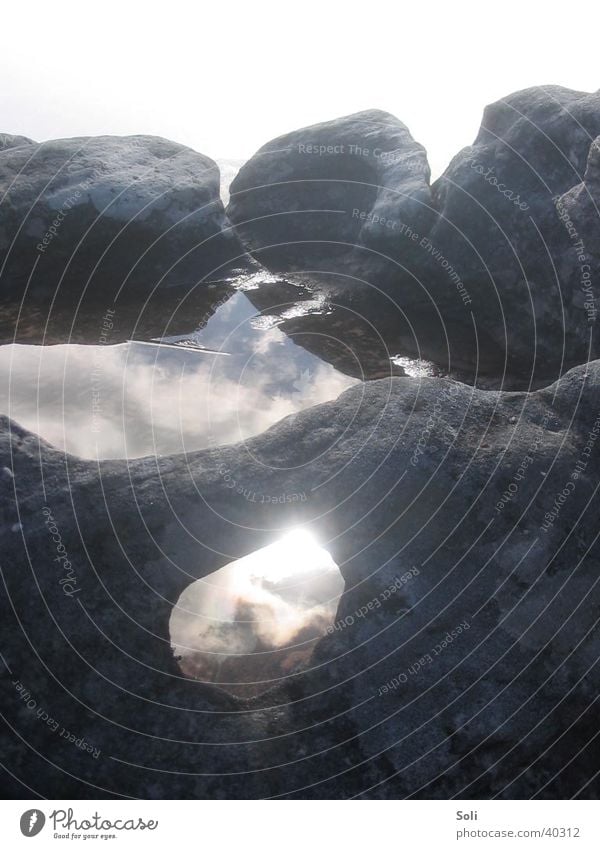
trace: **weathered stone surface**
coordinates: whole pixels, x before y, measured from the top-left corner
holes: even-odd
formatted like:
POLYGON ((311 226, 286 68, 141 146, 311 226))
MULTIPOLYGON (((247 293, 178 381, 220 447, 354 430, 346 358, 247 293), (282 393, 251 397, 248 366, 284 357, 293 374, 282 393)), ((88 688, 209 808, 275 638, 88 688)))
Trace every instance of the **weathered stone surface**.
POLYGON ((389 253, 397 239, 398 220, 426 221, 430 199, 429 168, 424 148, 412 139, 407 127, 390 114, 379 110, 369 110, 292 132, 267 143, 242 167, 231 185, 228 214, 242 238, 262 263, 276 269, 354 271, 359 261, 355 254, 357 245, 369 251, 389 253))
POLYGON ((0 152, 16 147, 26 145, 34 144, 34 141, 24 136, 17 135, 13 135, 6 133, 0 133, 0 152))
POLYGON ((105 136, 55 140, 34 146, 27 144, 4 150, 0 156, 0 262, 4 263, 0 285, 3 298, 20 299, 27 288, 28 298, 49 300, 54 296, 94 296, 103 303, 115 296, 150 294, 156 287, 182 284, 189 288, 198 281, 222 277, 225 269, 245 263, 244 252, 227 221, 219 194, 219 170, 212 160, 184 146, 153 136, 105 136))
MULTIPOLYGON (((457 154, 431 191, 439 213, 428 239, 458 272, 470 295, 474 320, 506 354, 509 369, 552 375, 597 353, 597 342, 592 336, 598 292, 585 296, 583 266, 591 262, 593 278, 597 278, 600 266, 591 255, 598 253, 593 240, 585 239, 578 253, 577 246, 585 231, 569 231, 560 196, 570 196, 575 188, 588 197, 587 221, 598 220, 597 184, 586 170, 592 144, 600 132, 600 93, 588 94, 553 85, 522 90, 487 107, 475 143, 457 154)), ((448 324, 455 319, 452 304, 439 302, 448 324)))
POLYGON ((600 363, 570 371, 560 382, 535 394, 484 392, 442 379, 376 381, 351 389, 336 400, 289 418, 244 444, 185 455, 96 463, 65 456, 4 418, 0 442, 3 572, 3 674, 3 758, 16 779, 2 778, 9 795, 185 797, 383 797, 422 796, 507 797, 597 795, 597 745, 593 706, 598 690, 596 625, 598 613, 598 455, 600 363), (347 581, 336 628, 317 645, 312 668, 250 702, 238 702, 216 688, 181 678, 169 646, 168 623, 172 605, 190 582, 274 540, 296 524, 310 529, 331 553, 347 581), (100 751, 96 757, 53 731, 44 715, 100 751), (19 682, 37 705, 29 709, 15 682, 19 682))
MULTIPOLYGON (((600 137, 597 137, 590 147, 583 180, 559 197, 556 202, 557 212, 571 241, 571 251, 560 254, 557 260, 559 278, 566 280, 571 293, 573 306, 586 315, 590 324, 596 319, 598 284, 600 265, 600 137)), ((591 350, 596 350, 595 343, 591 350)))

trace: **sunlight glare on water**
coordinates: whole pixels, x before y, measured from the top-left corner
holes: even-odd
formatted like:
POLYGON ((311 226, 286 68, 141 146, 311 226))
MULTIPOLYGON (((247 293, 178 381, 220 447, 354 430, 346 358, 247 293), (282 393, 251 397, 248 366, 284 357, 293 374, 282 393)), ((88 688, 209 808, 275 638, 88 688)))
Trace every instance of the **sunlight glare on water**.
POLYGON ((191 584, 182 594, 171 615, 170 626, 172 645, 183 672, 190 677, 217 684, 228 691, 241 696, 256 695, 308 662, 316 642, 334 621, 344 582, 339 569, 327 551, 320 546, 312 534, 302 529, 295 529, 278 541, 246 556, 191 584))

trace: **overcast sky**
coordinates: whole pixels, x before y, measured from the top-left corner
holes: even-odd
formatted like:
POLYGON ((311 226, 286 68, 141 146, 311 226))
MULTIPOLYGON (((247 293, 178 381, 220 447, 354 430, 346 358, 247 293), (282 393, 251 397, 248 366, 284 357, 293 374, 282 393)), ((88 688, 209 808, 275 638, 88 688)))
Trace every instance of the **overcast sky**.
POLYGON ((434 174, 440 173, 455 152, 475 138, 484 105, 525 86, 555 83, 591 92, 600 87, 598 40, 600 17, 598 0, 539 3, 510 0, 500 2, 372 2, 348 0, 213 2, 159 2, 62 0, 52 3, 31 0, 2 4, 0 131, 27 135, 37 140, 75 135, 152 133, 185 143, 215 158, 246 158, 265 142, 281 133, 326 119, 373 107, 390 111, 406 123, 415 138, 427 147, 434 174))

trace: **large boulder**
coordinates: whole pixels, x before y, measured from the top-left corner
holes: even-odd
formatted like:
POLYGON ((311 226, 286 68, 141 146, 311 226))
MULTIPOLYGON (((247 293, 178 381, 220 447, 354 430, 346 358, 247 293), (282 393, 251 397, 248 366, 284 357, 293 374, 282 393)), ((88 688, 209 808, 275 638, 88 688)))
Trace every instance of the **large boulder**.
POLYGON ((429 180, 430 172, 424 148, 413 140, 407 127, 392 115, 379 110, 369 110, 291 132, 264 145, 241 169, 231 184, 228 214, 246 245, 263 264, 277 270, 356 270, 356 248, 387 253, 397 240, 399 223, 404 219, 416 224, 427 220, 430 199, 429 180))
POLYGON ((28 298, 49 300, 64 293, 71 301, 85 292, 107 305, 117 293, 123 301, 130 294, 151 293, 155 288, 181 284, 190 287, 198 281, 221 277, 227 268, 244 262, 244 252, 227 222, 219 193, 219 171, 213 160, 184 146, 158 137, 144 136, 119 137, 102 136, 13 145, 0 151, 0 291, 4 299, 20 299, 26 289, 28 298))
MULTIPOLYGON (((457 154, 431 190, 439 215, 428 237, 439 257, 444 257, 462 279, 472 301, 473 320, 505 354, 509 369, 552 376, 598 352, 592 333, 596 318, 594 286, 589 283, 599 275, 596 240, 586 239, 580 244, 586 229, 597 225, 600 194, 587 162, 595 139, 600 133, 600 93, 588 94, 553 85, 522 90, 487 107, 475 142, 457 154), (575 186, 585 221, 580 222, 580 232, 570 225, 566 210, 572 206, 575 186)), ((440 307, 451 324, 461 312, 461 304, 440 298, 440 307)), ((436 281, 444 281, 444 270, 438 265, 436 281)))
POLYGON ((451 798, 597 797, 599 748, 594 708, 599 686, 597 624, 600 600, 597 519, 598 511, 600 362, 572 370, 548 389, 532 393, 484 392, 444 379, 374 381, 349 390, 336 401, 306 410, 242 444, 169 457, 97 463, 66 456, 5 418, 0 431, 1 543, 3 555, 1 668, 3 780, 5 796, 219 798, 279 796, 328 798, 417 796, 451 798), (240 702, 214 686, 182 678, 169 645, 168 624, 172 606, 189 583, 268 543, 298 523, 314 533, 338 563, 346 583, 335 625, 317 647, 309 669, 295 672, 255 700, 240 702))
MULTIPOLYGON (((300 275, 302 282, 327 296, 337 310, 372 329, 374 335, 386 340, 402 340, 404 352, 432 359, 446 366, 471 368, 477 347, 472 328, 459 326, 457 342, 453 345, 454 325, 446 325, 428 286, 427 275, 422 273, 426 254, 418 243, 432 226, 430 171, 424 148, 414 140, 406 126, 391 114, 378 110, 369 110, 291 132, 266 144, 242 167, 231 185, 227 213, 238 234, 255 258, 272 270, 300 275)), ((499 371, 498 354, 485 346, 485 334, 480 334, 479 349, 482 364, 490 371, 499 371)))

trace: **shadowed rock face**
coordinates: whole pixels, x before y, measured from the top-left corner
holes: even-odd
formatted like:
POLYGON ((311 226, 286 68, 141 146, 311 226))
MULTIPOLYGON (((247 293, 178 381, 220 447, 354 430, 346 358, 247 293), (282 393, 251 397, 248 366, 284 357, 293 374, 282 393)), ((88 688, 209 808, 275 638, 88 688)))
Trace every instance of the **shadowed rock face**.
MULTIPOLYGON (((579 233, 570 230, 562 208, 570 206, 574 190, 585 202, 588 221, 598 223, 598 187, 588 163, 596 136, 600 135, 600 93, 590 94, 553 86, 525 89, 487 107, 475 143, 458 154, 431 190, 440 215, 432 228, 430 240, 459 272, 473 300, 472 310, 477 323, 506 351, 513 368, 550 374, 595 355, 597 345, 591 334, 595 323, 594 300, 600 293, 585 296, 584 266, 589 263, 596 279, 598 270, 596 239, 586 238, 583 224, 579 233), (585 238, 579 253, 576 246, 580 238, 585 238)), ((446 312, 449 323, 454 313, 446 312)))
POLYGON ((376 325, 394 322, 419 335, 413 347, 440 364, 498 374, 552 381, 565 369, 597 355, 597 343, 592 333, 596 319, 599 204, 595 138, 600 134, 600 96, 549 85, 520 91, 487 107, 475 143, 461 151, 431 188, 425 153, 400 122, 383 112, 364 112, 291 133, 264 146, 241 170, 233 185, 228 212, 240 236, 261 262, 278 270, 307 273, 342 306, 351 307, 376 325))
POLYGON ((600 136, 590 146, 583 180, 564 193, 556 202, 557 213, 571 241, 571 251, 558 257, 558 275, 571 283, 573 304, 587 315, 589 324, 594 318, 597 307, 598 285, 598 269, 600 269, 600 136), (579 260, 579 267, 573 260, 579 260))
POLYGON ((148 340, 170 334, 190 334, 204 326, 214 312, 235 291, 227 279, 213 282, 203 281, 190 288, 163 289, 159 287, 145 298, 119 298, 115 301, 109 296, 103 301, 91 292, 77 304, 72 297, 60 298, 49 307, 29 297, 24 303, 15 302, 0 304, 0 344, 19 343, 33 345, 76 344, 118 344, 133 339, 148 340))
POLYGON ((244 252, 226 220, 219 194, 219 170, 212 160, 184 146, 153 136, 103 136, 57 140, 40 144, 8 142, 0 152, 0 262, 4 263, 0 285, 3 300, 19 301, 27 288, 27 300, 49 303, 54 295, 74 301, 85 293, 104 303, 118 295, 149 295, 157 286, 190 285, 205 278, 218 278, 227 266, 244 264, 244 252))
MULTIPOLYGON (((600 364, 574 369, 549 389, 529 394, 483 392, 442 379, 373 381, 290 418, 243 444, 172 457, 94 463, 63 455, 5 418, 1 431, 3 591, 2 698, 6 720, 2 750, 16 778, 3 778, 8 796, 31 791, 62 796, 259 797, 283 794, 299 797, 487 797, 571 796, 596 774, 598 754, 590 713, 599 687, 594 636, 598 606, 597 496, 600 364), (168 626, 172 606, 190 582, 277 539, 286 529, 300 525, 312 531, 339 565, 347 586, 338 611, 340 626, 317 644, 310 667, 252 701, 237 701, 213 686, 182 678, 170 648, 168 626), (45 715, 101 751, 95 758, 53 731, 45 715), (37 704, 28 709, 23 688, 37 704)), ((593 779, 581 794, 598 795, 593 779)))
POLYGON ((371 250, 387 252, 395 240, 398 220, 425 221, 430 200, 428 165, 424 148, 412 139, 407 127, 390 114, 379 110, 369 110, 292 132, 267 143, 243 166, 231 185, 228 214, 242 238, 261 262, 277 270, 321 270, 340 271, 345 265, 356 271, 355 245, 360 245, 371 250))

